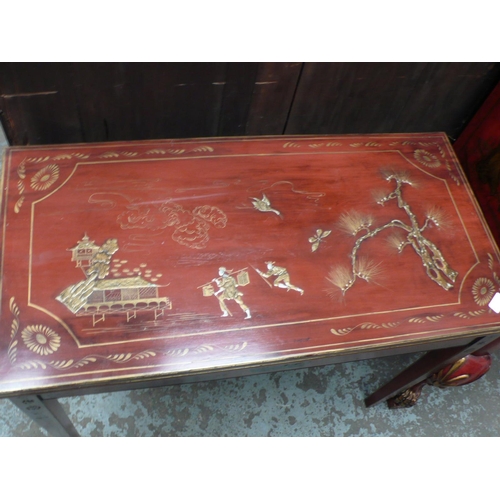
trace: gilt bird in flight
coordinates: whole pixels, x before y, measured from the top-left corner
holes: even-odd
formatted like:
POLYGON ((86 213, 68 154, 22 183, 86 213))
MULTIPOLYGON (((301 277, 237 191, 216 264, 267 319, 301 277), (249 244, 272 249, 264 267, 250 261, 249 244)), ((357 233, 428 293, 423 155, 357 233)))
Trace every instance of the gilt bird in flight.
POLYGON ((256 209, 262 212, 273 212, 279 216, 281 217, 281 213, 277 210, 271 207, 271 204, 269 200, 266 196, 264 193, 262 199, 254 198, 250 198, 253 200, 252 203, 256 209))

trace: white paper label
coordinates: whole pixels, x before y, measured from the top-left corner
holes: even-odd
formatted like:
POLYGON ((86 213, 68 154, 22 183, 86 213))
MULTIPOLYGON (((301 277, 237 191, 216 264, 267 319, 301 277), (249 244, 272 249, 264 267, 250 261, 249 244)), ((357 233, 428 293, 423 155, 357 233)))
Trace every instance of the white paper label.
POLYGON ((495 313, 499 313, 500 311, 500 293, 497 292, 492 299, 488 305, 495 313))

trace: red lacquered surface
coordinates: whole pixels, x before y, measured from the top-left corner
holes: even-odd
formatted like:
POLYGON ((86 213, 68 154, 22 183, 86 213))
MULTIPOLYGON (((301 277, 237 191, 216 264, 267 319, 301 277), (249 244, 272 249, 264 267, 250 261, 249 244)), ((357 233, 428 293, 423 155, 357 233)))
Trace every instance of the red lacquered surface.
POLYGON ((459 160, 464 169, 466 174, 483 211, 487 222, 497 242, 500 241, 500 226, 499 222, 500 206, 500 84, 496 87, 453 145, 459 160))
POLYGON ((2 279, 0 349, 0 388, 3 395, 160 378, 272 364, 482 335, 497 331, 500 320, 487 306, 499 285, 499 254, 444 133, 398 135, 235 138, 10 148, 4 157, 2 216, 2 279), (222 291, 221 267, 240 284, 222 291))

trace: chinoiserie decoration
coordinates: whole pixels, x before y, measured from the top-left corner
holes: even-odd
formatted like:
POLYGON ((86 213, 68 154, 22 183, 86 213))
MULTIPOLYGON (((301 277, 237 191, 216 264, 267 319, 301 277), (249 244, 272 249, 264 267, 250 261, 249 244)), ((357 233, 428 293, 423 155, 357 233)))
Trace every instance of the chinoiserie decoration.
POLYGON ((410 245, 421 259, 424 267, 429 278, 447 291, 451 289, 458 275, 456 271, 451 268, 436 245, 422 234, 432 223, 440 227, 442 217, 438 210, 432 209, 426 213, 424 224, 420 226, 416 216, 407 202, 403 198, 403 185, 413 186, 413 182, 407 172, 385 171, 382 176, 388 181, 395 181, 396 185, 395 189, 387 195, 377 195, 377 203, 382 205, 396 199, 398 208, 404 212, 410 222, 404 222, 398 219, 394 219, 387 223, 377 227, 373 227, 374 219, 373 215, 364 215, 354 212, 347 213, 342 215, 338 226, 350 235, 356 235, 363 231, 363 235, 356 240, 350 255, 351 268, 338 267, 331 270, 327 279, 345 294, 354 284, 359 277, 369 283, 378 272, 378 265, 367 259, 359 256, 360 247, 366 241, 376 236, 383 231, 391 228, 397 231, 389 239, 400 253, 406 246, 410 245))
POLYGON ((317 229, 315 235, 314 235, 307 240, 312 244, 312 252, 315 252, 319 247, 320 243, 322 243, 324 239, 330 235, 331 234, 331 230, 327 230, 325 231, 321 229, 317 229))
POLYGON ((286 289, 287 291, 294 290, 298 292, 303 296, 304 290, 295 286, 291 284, 289 274, 286 268, 275 265, 275 262, 270 261, 266 262, 267 272, 263 272, 257 269, 256 270, 263 279, 271 286, 266 278, 275 277, 273 285, 277 287, 286 289))
POLYGON ((74 248, 69 249, 72 253, 72 261, 76 262, 76 267, 82 269, 85 279, 67 288, 55 298, 62 303, 73 313, 79 315, 92 315, 94 324, 105 320, 105 314, 118 313, 125 313, 128 321, 136 316, 138 310, 153 310, 155 319, 164 315, 164 310, 173 308, 169 297, 159 297, 159 285, 152 283, 140 276, 140 271, 137 275, 120 278, 109 278, 112 257, 118 250, 118 240, 112 238, 105 241, 101 246, 97 245, 86 236, 74 248))
POLYGON ((197 288, 202 288, 204 296, 214 296, 218 299, 220 308, 222 312, 222 317, 233 316, 225 302, 229 300, 234 300, 239 306, 245 314, 245 319, 250 319, 251 315, 250 308, 242 301, 243 293, 236 288, 247 286, 250 282, 248 271, 244 268, 237 271, 228 270, 224 267, 219 267, 219 277, 214 279, 210 282, 205 284, 197 288), (219 288, 215 291, 212 282, 219 288))
POLYGON ((262 199, 256 198, 251 198, 252 202, 253 205, 255 209, 261 212, 272 212, 281 217, 281 213, 277 210, 271 207, 271 203, 270 201, 265 194, 263 194, 262 199))
POLYGON ((163 230, 169 227, 174 228, 171 238, 181 245, 196 249, 201 249, 206 247, 210 239, 209 234, 211 226, 221 229, 226 227, 227 217, 225 213, 217 207, 209 205, 198 206, 192 210, 188 210, 171 200, 165 202, 149 204, 145 203, 130 204, 125 211, 118 216, 117 221, 122 229, 141 229, 153 231, 163 230))

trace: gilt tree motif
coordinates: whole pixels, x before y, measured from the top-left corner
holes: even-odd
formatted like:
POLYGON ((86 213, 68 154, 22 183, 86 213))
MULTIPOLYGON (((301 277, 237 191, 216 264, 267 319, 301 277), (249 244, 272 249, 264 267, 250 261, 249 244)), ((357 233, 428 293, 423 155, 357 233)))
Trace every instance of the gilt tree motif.
POLYGON ((386 195, 380 195, 377 200, 378 204, 382 205, 393 200, 397 201, 397 205, 406 215, 409 221, 405 222, 398 219, 394 219, 387 223, 377 227, 373 227, 374 219, 371 215, 364 215, 354 212, 350 212, 342 215, 339 222, 341 229, 354 236, 363 233, 356 241, 350 254, 351 267, 338 267, 331 270, 327 279, 345 294, 354 284, 358 278, 370 282, 378 272, 378 266, 364 256, 360 256, 360 249, 363 244, 380 233, 390 228, 403 229, 404 233, 393 234, 389 239, 400 253, 410 245, 420 258, 429 278, 446 290, 450 290, 459 273, 452 269, 437 246, 423 235, 424 231, 433 223, 438 227, 442 225, 443 217, 439 210, 433 208, 427 212, 423 224, 419 225, 417 218, 409 205, 403 198, 403 186, 414 184, 407 172, 399 172, 385 171, 382 176, 388 181, 394 181, 396 186, 394 190, 386 195))

